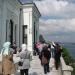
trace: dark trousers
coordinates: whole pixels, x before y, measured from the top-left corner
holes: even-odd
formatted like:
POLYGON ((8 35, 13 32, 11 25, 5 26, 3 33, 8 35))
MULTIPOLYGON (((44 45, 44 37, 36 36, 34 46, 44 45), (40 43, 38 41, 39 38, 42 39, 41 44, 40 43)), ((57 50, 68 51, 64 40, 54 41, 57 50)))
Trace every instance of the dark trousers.
POLYGON ((34 56, 36 56, 36 50, 34 50, 33 53, 34 56))
POLYGON ((47 74, 47 72, 50 72, 49 67, 49 63, 45 64, 44 65, 44 73, 47 74))
POLYGON ((60 58, 56 59, 55 60, 55 66, 56 70, 58 70, 60 63, 60 58))
POLYGON ((39 55, 39 50, 40 49, 36 48, 36 54, 39 55))
POLYGON ((28 75, 28 69, 24 69, 20 70, 20 75, 25 75, 23 74, 28 75))

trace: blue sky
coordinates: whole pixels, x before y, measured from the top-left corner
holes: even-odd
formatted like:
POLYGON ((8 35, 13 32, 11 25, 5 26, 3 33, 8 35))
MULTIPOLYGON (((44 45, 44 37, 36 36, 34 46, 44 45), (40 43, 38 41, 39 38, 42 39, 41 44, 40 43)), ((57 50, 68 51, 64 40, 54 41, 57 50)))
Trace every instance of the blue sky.
MULTIPOLYGON (((34 1, 38 8, 42 16, 41 16, 39 24, 40 26, 40 33, 43 34, 44 38, 47 40, 57 41, 66 42, 75 42, 75 0, 34 0, 34 1)), ((33 0, 21 0, 22 2, 31 1, 33 0)))

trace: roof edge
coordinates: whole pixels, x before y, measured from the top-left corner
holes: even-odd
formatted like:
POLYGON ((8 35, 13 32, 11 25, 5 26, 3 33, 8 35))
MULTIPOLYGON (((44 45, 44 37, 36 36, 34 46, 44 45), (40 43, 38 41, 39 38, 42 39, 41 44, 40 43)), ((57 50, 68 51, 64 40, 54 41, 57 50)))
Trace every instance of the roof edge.
POLYGON ((36 8, 39 13, 40 17, 41 15, 41 14, 38 9, 35 3, 23 3, 25 4, 21 4, 24 5, 33 4, 36 8))
POLYGON ((41 14, 38 9, 35 3, 34 2, 26 3, 23 4, 20 0, 18 0, 21 5, 25 5, 32 4, 35 6, 38 11, 41 17, 41 14))

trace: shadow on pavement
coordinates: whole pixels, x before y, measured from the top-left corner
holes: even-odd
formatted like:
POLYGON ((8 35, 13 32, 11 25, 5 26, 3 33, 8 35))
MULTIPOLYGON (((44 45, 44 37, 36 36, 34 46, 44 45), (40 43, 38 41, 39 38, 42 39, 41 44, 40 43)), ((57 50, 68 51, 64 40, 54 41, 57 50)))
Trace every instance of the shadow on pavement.
POLYGON ((18 72, 14 75, 20 75, 20 72, 18 72))
POLYGON ((35 72, 31 73, 33 74, 28 74, 31 75, 39 75, 35 72))
MULTIPOLYGON (((39 75, 35 72, 31 73, 28 75, 39 75)), ((18 72, 14 75, 20 75, 20 72, 18 72)))

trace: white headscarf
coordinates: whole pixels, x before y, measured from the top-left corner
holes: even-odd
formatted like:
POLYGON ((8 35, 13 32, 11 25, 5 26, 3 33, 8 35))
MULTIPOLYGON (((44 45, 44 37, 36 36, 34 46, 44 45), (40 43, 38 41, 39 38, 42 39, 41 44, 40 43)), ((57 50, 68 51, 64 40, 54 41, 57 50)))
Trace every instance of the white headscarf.
POLYGON ((21 49, 22 47, 22 51, 28 50, 27 49, 26 44, 22 44, 21 49))
POLYGON ((8 48, 10 48, 10 44, 12 43, 8 42, 5 42, 3 45, 3 49, 1 51, 1 55, 3 52, 4 55, 8 55, 10 49, 8 48))
POLYGON ((6 42, 3 44, 3 48, 9 48, 11 43, 10 42, 6 42))

